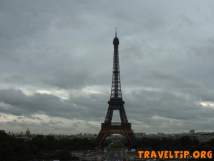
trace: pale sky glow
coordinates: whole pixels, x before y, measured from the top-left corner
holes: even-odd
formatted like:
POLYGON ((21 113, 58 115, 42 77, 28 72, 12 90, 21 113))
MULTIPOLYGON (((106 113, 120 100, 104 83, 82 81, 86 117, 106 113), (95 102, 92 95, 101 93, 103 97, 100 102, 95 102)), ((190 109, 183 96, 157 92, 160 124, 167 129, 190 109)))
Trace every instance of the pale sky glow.
POLYGON ((192 129, 199 131, 213 131, 214 101, 214 62, 214 17, 214 0, 160 0, 136 0, 132 2, 128 0, 94 0, 88 1, 80 0, 76 1, 54 0, 24 0, 14 1, 0 0, 0 108, 0 129, 15 131, 25 131, 28 127, 32 132, 45 133, 63 133, 70 134, 84 132, 97 133, 100 128, 100 124, 104 119, 108 105, 111 87, 113 48, 113 41, 115 25, 118 29, 120 62, 120 69, 123 97, 128 118, 133 126, 133 130, 137 132, 186 132, 192 129))
POLYGON ((214 109, 214 102, 207 101, 203 101, 199 103, 202 107, 213 109, 214 109))
POLYGON ((38 132, 34 130, 35 126, 46 126, 48 130, 46 131, 46 130, 43 132, 52 134, 54 133, 61 134, 70 134, 70 132, 69 131, 65 133, 64 133, 63 129, 72 130, 74 134, 83 133, 94 133, 94 131, 97 131, 99 126, 99 123, 94 121, 86 121, 75 119, 76 118, 71 119, 67 119, 59 117, 51 117, 47 115, 43 114, 34 114, 28 117, 24 116, 16 116, 16 115, 0 113, 0 124, 2 124, 4 126, 8 123, 12 125, 11 127, 7 127, 7 130, 13 131, 14 126, 13 124, 15 121, 18 126, 15 128, 25 127, 29 127, 31 131, 34 133, 36 133, 38 132), (48 131, 52 128, 56 130, 54 132, 48 131), (28 126, 30 125, 33 127, 30 127, 28 126), (82 125, 85 124, 85 126, 82 125), (84 130, 81 129, 84 128, 84 130))
POLYGON ((91 95, 95 94, 100 95, 107 94, 107 87, 101 86, 87 86, 81 89, 76 90, 76 89, 67 90, 63 89, 49 88, 45 88, 41 89, 38 87, 26 87, 18 88, 18 90, 20 90, 25 94, 29 96, 31 96, 37 94, 43 94, 50 95, 58 97, 63 100, 66 100, 70 98, 68 97, 78 97, 86 95, 91 95))
POLYGON ((49 88, 48 90, 48 88, 46 89, 42 88, 44 89, 40 89, 37 87, 32 88, 19 88, 19 90, 23 91, 23 93, 29 96, 31 96, 35 94, 43 94, 52 95, 58 97, 62 99, 69 99, 69 94, 66 90, 60 89, 53 89, 49 88))

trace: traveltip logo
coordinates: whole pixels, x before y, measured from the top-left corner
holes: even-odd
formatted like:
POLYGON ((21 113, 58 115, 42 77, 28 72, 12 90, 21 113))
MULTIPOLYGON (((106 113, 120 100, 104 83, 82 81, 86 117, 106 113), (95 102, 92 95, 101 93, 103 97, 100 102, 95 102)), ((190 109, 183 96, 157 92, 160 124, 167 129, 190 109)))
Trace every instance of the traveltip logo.
POLYGON ((144 150, 138 150, 136 154, 136 157, 139 159, 191 159, 211 159, 213 158, 213 154, 211 150, 209 151, 201 150, 203 151, 191 151, 193 152, 186 150, 183 151, 181 150, 170 151, 166 150, 156 151, 152 150, 152 151, 147 150, 143 151, 144 150))
POLYGON ((128 154, 129 158, 134 158, 139 160, 152 159, 159 159, 166 160, 177 159, 182 160, 191 159, 195 159, 199 160, 202 159, 209 160, 213 160, 213 153, 214 147, 210 147, 206 146, 208 147, 191 147, 181 148, 169 147, 164 149, 164 148, 157 147, 155 148, 150 147, 139 149, 137 149, 133 148, 128 151, 128 154))

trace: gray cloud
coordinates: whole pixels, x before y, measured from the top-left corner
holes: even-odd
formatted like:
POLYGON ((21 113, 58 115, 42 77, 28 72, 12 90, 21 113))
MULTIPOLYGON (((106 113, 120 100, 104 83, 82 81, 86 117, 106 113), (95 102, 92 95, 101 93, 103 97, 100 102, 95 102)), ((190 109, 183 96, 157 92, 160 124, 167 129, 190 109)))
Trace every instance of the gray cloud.
POLYGON ((112 43, 114 28, 118 27, 120 42, 120 58, 123 93, 129 118, 133 123, 134 131, 155 132, 183 132, 191 129, 202 130, 214 130, 212 126, 214 110, 213 70, 214 34, 213 29, 214 25, 213 12, 214 3, 212 0, 206 1, 173 1, 168 0, 158 1, 137 1, 133 2, 123 1, 110 2, 105 0, 79 1, 41 1, 31 1, 27 0, 15 1, 0 0, 0 115, 0 124, 2 128, 9 130, 13 129, 18 131, 23 130, 28 126, 35 132, 63 131, 67 134, 74 124, 79 124, 79 131, 70 131, 76 133, 81 131, 87 131, 90 126, 91 132, 99 130, 99 123, 104 119, 110 90, 113 48, 112 43), (43 118, 39 123, 35 115, 43 118), (60 120, 62 125, 56 124, 60 120), (47 125, 50 130, 45 130, 47 125), (207 106, 206 101, 211 102, 207 106), (54 122, 46 121, 50 119, 54 122))

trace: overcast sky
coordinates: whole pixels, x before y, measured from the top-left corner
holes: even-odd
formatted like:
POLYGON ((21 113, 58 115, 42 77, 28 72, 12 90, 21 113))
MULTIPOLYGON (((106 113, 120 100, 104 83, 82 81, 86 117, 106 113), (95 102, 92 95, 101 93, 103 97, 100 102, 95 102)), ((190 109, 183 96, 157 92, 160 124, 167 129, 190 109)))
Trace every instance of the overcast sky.
MULTIPOLYGON (((104 119, 107 108, 107 102, 109 98, 111 84, 114 28, 117 27, 120 41, 119 47, 122 89, 126 112, 135 132, 155 133, 160 132, 187 132, 191 129, 198 131, 214 131, 214 62, 214 0, 136 0, 132 1, 128 0, 113 1, 107 0, 24 0, 0 0, 0 129, 15 131, 24 131, 28 128, 35 133, 58 133, 63 134, 88 133, 98 133, 101 123, 104 119)), ((117 121, 117 113, 112 118, 117 121)))

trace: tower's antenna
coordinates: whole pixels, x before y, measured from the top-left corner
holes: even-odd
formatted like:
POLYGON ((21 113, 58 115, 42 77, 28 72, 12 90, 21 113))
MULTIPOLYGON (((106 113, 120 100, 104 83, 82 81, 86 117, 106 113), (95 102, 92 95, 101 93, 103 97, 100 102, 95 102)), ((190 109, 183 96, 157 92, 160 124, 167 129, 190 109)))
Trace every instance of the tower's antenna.
POLYGON ((115 27, 115 37, 117 37, 117 27, 115 27))

